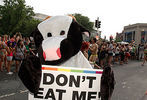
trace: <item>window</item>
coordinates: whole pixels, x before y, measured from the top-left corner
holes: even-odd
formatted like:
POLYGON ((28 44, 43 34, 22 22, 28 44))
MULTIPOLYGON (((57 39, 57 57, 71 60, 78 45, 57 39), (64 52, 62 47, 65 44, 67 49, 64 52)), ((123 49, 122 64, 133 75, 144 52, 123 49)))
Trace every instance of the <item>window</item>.
POLYGON ((135 42, 135 31, 133 31, 133 39, 135 42))
POLYGON ((144 43, 145 41, 145 31, 141 31, 141 43, 144 43))

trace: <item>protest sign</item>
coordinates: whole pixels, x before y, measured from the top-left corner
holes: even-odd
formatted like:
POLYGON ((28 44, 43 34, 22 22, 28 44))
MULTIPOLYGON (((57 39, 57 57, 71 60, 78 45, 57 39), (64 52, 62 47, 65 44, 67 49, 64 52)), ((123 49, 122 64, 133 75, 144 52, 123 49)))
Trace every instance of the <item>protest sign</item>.
POLYGON ((31 95, 33 94, 29 93, 29 100, 98 100, 98 98, 100 90, 100 84, 101 76, 103 71, 102 70, 86 69, 74 68, 70 68, 58 66, 58 67, 56 66, 42 65, 42 77, 40 85, 40 89, 39 89, 38 93, 31 95))

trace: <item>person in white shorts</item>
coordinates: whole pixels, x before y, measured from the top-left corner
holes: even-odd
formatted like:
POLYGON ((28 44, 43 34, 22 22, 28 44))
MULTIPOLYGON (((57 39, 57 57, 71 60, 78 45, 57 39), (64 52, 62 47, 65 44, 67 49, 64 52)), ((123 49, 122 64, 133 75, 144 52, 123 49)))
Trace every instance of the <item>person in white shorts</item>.
POLYGON ((7 63, 8 61, 7 66, 7 71, 8 73, 6 74, 12 74, 14 73, 10 71, 12 62, 13 55, 14 49, 11 41, 10 41, 7 43, 9 51, 7 55, 7 63))

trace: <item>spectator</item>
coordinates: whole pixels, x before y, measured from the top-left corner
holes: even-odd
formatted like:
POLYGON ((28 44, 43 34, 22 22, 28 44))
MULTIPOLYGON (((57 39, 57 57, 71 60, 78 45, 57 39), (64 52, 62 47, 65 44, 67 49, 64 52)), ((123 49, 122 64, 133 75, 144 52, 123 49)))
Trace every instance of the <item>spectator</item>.
POLYGON ((4 35, 4 41, 7 46, 8 39, 8 35, 4 35))
POLYGON ((138 49, 139 55, 139 60, 143 59, 144 55, 144 45, 142 43, 141 45, 138 49))
POLYGON ((99 53, 100 51, 99 55, 100 67, 104 68, 104 62, 106 55, 106 48, 105 44, 102 44, 100 48, 100 49, 99 53))
POLYGON ((21 62, 24 58, 25 57, 26 49, 22 40, 18 40, 15 50, 15 56, 16 64, 16 68, 15 72, 18 72, 19 66, 21 62))
POLYGON ((2 48, 1 52, 2 60, 2 64, 4 62, 5 69, 7 69, 7 50, 8 52, 7 47, 5 40, 5 36, 3 34, 2 39, 1 43, 2 41, 0 49, 1 48, 2 48))
POLYGON ((136 48, 133 44, 132 48, 132 52, 131 50, 132 54, 133 55, 131 55, 133 60, 136 59, 137 53, 136 52, 136 48))
POLYGON ((91 54, 89 60, 90 62, 94 62, 95 63, 98 58, 97 54, 98 52, 98 45, 96 43, 96 38, 92 38, 91 41, 92 45, 91 43, 89 50, 91 51, 91 54))
POLYGON ((119 45, 117 43, 115 50, 115 62, 118 62, 119 61, 120 53, 119 45))
POLYGON ((13 46, 13 42, 12 41, 8 41, 7 43, 9 51, 9 53, 7 55, 7 60, 8 64, 7 67, 7 71, 8 73, 6 74, 12 74, 14 73, 10 71, 11 66, 12 62, 13 54, 14 50, 13 46))
POLYGON ((129 45, 127 44, 125 47, 125 59, 124 60, 127 65, 128 63, 128 58, 131 56, 130 53, 129 45))
POLYGON ((109 44, 108 42, 108 66, 112 67, 110 66, 112 66, 111 61, 112 63, 113 53, 113 42, 112 40, 109 44))
POLYGON ((30 54, 31 55, 35 55, 37 51, 36 52, 34 40, 30 38, 29 48, 30 54))
POLYGON ((142 65, 143 67, 144 65, 144 64, 147 60, 147 44, 144 49, 144 59, 142 65))
POLYGON ((120 50, 120 65, 122 65, 124 61, 125 55, 125 49, 124 45, 121 45, 120 50))
POLYGON ((27 51, 26 54, 29 55, 30 53, 30 47, 29 46, 30 42, 29 38, 26 38, 24 43, 27 51))
POLYGON ((15 36, 15 40, 16 44, 21 38, 22 40, 22 35, 21 34, 17 32, 15 36))
POLYGON ((81 50, 84 56, 88 59, 88 55, 89 43, 87 42, 83 42, 82 45, 81 50))
MULTIPOLYGON (((0 71, 3 71, 3 63, 5 60, 6 54, 6 52, 10 52, 9 51, 6 44, 5 44, 4 40, 4 36, 2 36, 2 40, 4 41, 0 41, 0 71)), ((7 70, 7 66, 5 61, 5 70, 6 68, 7 70)))

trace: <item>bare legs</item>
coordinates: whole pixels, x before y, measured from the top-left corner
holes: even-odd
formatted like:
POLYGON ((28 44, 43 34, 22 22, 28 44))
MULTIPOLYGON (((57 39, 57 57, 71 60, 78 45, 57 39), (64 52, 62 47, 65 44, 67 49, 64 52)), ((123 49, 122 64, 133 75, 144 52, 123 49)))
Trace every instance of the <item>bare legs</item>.
POLYGON ((7 71, 9 74, 11 67, 12 61, 8 61, 7 66, 7 71))
POLYGON ((113 56, 109 56, 108 59, 108 66, 112 66, 112 64, 111 64, 113 56))
POLYGON ((100 61, 100 65, 103 69, 104 67, 104 63, 103 59, 101 60, 100 61))
POLYGON ((145 62, 146 62, 147 57, 144 53, 144 59, 142 65, 143 67, 145 62))
POLYGON ((16 60, 16 67, 15 72, 18 72, 20 65, 21 61, 16 60))
POLYGON ((3 67, 4 57, 1 57, 0 60, 0 71, 2 72, 3 71, 3 67))

